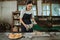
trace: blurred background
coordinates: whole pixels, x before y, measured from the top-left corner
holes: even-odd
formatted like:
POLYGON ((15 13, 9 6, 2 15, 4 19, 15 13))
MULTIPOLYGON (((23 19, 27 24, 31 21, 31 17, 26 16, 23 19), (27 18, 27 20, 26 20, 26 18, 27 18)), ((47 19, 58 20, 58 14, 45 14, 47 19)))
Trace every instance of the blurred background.
MULTIPOLYGON (((33 9, 34 13, 35 19, 38 25, 34 25, 36 26, 32 28, 35 29, 33 31, 35 32, 30 35, 31 37, 32 35, 35 37, 31 38, 27 38, 29 37, 20 39, 18 40, 26 40, 24 39, 29 40, 38 40, 36 39, 41 40, 60 40, 60 0, 32 0, 33 4, 32 11, 33 9), (35 33, 35 34, 34 35, 34 33, 35 33)), ((20 25, 21 27, 20 20, 20 11, 25 9, 26 7, 26 2, 30 0, 0 0, 0 32, 4 32, 2 33, 0 33, 0 40, 6 40, 10 40, 8 37, 9 32, 21 32, 21 30, 20 25), (6 32, 8 33, 5 33, 6 32), (3 38, 4 36, 4 39, 3 38)), ((25 34, 23 35, 27 36, 29 35, 25 34)))

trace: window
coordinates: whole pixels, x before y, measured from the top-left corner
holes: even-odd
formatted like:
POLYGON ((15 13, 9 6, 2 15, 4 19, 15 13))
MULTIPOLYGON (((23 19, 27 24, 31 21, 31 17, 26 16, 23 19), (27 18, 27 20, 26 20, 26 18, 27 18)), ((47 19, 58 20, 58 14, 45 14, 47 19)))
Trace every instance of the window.
POLYGON ((36 15, 36 5, 33 5, 32 9, 34 12, 35 17, 36 15))
POLYGON ((20 11, 25 9, 25 5, 19 5, 18 8, 19 12, 20 11))
POLYGON ((42 12, 43 14, 42 14, 43 16, 50 16, 50 14, 53 14, 51 16, 60 16, 60 4, 51 4, 51 6, 50 5, 49 3, 44 3, 42 4, 42 12), (49 13, 52 12, 52 13, 49 13), (52 7, 50 8, 50 7, 52 7), (51 11, 50 10, 51 10, 51 11))
POLYGON ((41 15, 45 16, 49 16, 50 14, 50 4, 42 4, 42 12, 43 14, 41 15))
POLYGON ((52 16, 60 16, 60 4, 52 4, 52 16))
MULTIPOLYGON (((19 11, 24 10, 26 7, 26 5, 19 5, 18 8, 19 11)), ((34 16, 36 16, 36 5, 34 5, 33 4, 32 9, 34 12, 34 16)))

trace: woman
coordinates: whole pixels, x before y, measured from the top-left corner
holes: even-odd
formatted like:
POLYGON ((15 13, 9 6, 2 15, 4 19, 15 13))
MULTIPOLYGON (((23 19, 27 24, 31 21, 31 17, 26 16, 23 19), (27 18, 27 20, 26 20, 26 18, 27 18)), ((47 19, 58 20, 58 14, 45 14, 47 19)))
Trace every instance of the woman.
POLYGON ((33 24, 32 21, 35 22, 35 24, 37 24, 34 19, 34 15, 33 15, 34 13, 33 13, 33 10, 31 10, 33 5, 32 3, 32 1, 27 2, 26 9, 25 10, 23 10, 20 12, 20 22, 21 22, 21 28, 22 28, 22 32, 33 32, 32 26, 33 27, 33 24), (31 20, 33 20, 31 21, 31 20))

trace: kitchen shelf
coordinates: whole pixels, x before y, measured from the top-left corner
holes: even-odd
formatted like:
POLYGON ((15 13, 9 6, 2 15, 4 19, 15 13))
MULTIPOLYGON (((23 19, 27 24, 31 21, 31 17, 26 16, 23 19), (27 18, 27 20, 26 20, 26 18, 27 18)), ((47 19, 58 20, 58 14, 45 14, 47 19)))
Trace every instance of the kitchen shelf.
POLYGON ((20 11, 15 11, 17 12, 12 12, 12 21, 13 19, 12 23, 13 21, 12 26, 13 24, 12 28, 12 32, 14 32, 13 29, 15 27, 19 28, 17 29, 18 31, 16 32, 19 32, 19 29, 21 25, 20 22, 20 17, 19 19, 20 15, 20 11))

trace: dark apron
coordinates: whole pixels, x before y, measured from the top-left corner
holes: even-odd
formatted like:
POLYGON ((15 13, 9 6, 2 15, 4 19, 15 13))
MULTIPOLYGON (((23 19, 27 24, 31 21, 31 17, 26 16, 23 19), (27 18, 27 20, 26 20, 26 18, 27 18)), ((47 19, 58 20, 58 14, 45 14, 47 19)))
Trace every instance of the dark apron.
MULTIPOLYGON (((24 23, 28 25, 32 23, 31 21, 32 15, 33 14, 25 14, 27 13, 24 14, 22 19, 24 23)), ((32 28, 27 31, 23 24, 21 24, 21 28, 22 30, 20 31, 25 32, 33 32, 33 29, 32 28)))

